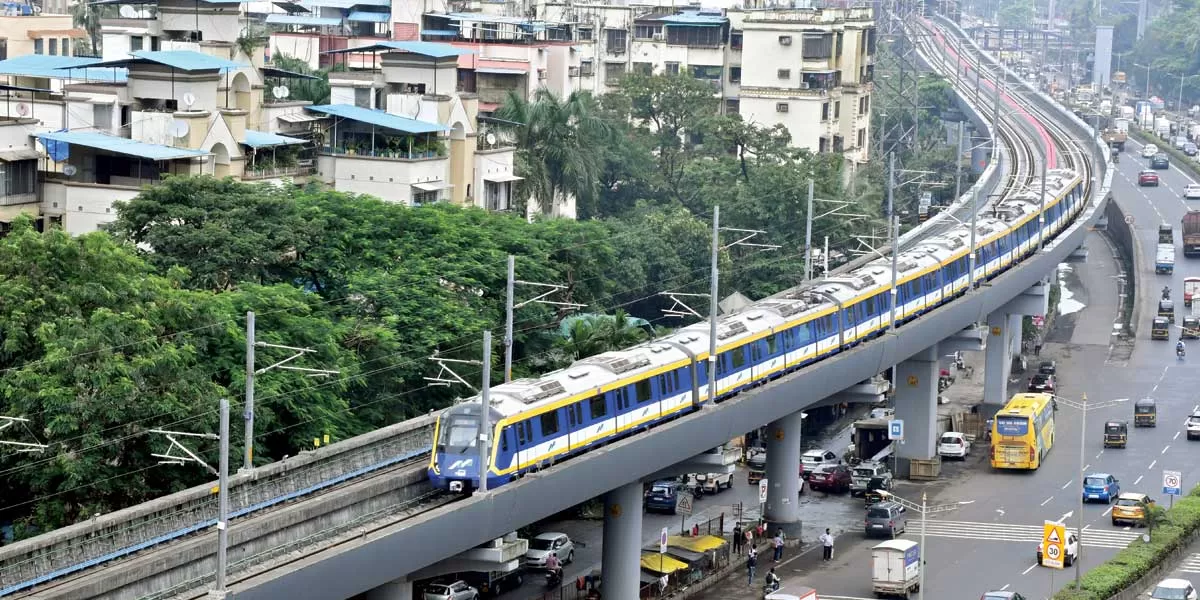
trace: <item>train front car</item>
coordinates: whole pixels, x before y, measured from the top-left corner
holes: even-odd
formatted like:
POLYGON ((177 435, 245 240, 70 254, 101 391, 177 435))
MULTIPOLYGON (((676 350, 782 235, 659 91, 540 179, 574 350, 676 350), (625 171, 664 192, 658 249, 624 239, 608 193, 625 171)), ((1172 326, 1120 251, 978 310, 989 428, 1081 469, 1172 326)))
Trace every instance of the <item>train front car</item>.
MULTIPOLYGON (((478 487, 481 460, 479 444, 481 419, 479 398, 449 407, 439 416, 436 428, 431 461, 428 471, 429 479, 435 488, 455 492, 470 492, 478 487)), ((488 489, 499 485, 508 479, 488 474, 488 489)), ((490 412, 489 425, 492 431, 502 415, 493 408, 490 412)), ((490 444, 494 435, 488 435, 490 444)))

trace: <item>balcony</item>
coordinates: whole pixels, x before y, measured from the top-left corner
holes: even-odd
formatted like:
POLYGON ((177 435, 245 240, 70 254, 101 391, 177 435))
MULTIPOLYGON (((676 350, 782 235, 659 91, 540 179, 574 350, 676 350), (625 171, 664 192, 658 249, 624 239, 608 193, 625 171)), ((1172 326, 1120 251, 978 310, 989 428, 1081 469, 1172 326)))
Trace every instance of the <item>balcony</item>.
POLYGON ((254 181, 273 179, 282 179, 286 178, 295 179, 307 177, 313 174, 315 170, 311 160, 306 164, 300 164, 293 166, 256 166, 248 167, 243 176, 243 180, 254 181))

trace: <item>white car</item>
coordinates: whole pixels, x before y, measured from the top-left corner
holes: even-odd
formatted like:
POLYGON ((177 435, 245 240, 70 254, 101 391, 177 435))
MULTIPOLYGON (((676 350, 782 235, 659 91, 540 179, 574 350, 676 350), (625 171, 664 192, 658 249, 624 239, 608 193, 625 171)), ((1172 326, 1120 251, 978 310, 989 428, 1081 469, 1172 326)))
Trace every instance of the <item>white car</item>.
MULTIPOLYGON (((1067 536, 1067 541, 1064 547, 1066 556, 1063 558, 1064 566, 1069 566, 1073 565, 1076 559, 1078 550, 1078 542, 1075 534, 1068 531, 1067 536)), ((1043 544, 1039 543, 1037 547, 1037 552, 1036 559, 1038 565, 1042 565, 1043 553, 1043 544)))
POLYGON ((812 449, 804 452, 801 456, 801 472, 803 479, 807 480, 814 471, 821 466, 828 465, 836 465, 841 462, 834 453, 826 449, 812 449))
POLYGON ((1200 184, 1189 184, 1185 189, 1183 195, 1185 199, 1200 199, 1200 184))
POLYGON ((941 435, 938 447, 938 454, 943 457, 952 457, 966 460, 965 459, 969 453, 971 444, 963 433, 957 432, 947 432, 941 435))
POLYGON ((479 596, 478 591, 471 587, 463 581, 458 581, 448 584, 434 584, 427 586, 423 595, 424 600, 478 600, 479 596))
POLYGON ((1157 584, 1150 596, 1151 600, 1197 600, 1197 592, 1189 580, 1172 578, 1163 580, 1157 584))
POLYGON ((1200 412, 1196 412, 1189 416, 1185 424, 1188 440, 1196 439, 1200 438, 1200 412))
POLYGON ((699 474, 689 474, 689 488, 700 491, 705 494, 715 494, 725 489, 730 489, 733 484, 733 473, 701 473, 699 474))
POLYGON ((541 533, 529 541, 529 548, 524 557, 523 563, 526 568, 536 569, 545 568, 547 557, 552 553, 556 555, 561 565, 572 563, 574 558, 573 552, 574 546, 572 541, 566 534, 554 532, 541 533))
POLYGON ((1148 144, 1142 147, 1141 156, 1144 158, 1151 158, 1159 152, 1158 147, 1154 144, 1148 144))

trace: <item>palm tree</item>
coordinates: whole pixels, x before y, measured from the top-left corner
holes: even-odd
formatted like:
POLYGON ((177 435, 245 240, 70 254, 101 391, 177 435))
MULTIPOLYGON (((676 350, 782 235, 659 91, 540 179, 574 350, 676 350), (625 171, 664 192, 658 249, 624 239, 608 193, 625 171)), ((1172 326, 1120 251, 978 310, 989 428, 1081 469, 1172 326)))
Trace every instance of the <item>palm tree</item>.
POLYGON ((597 104, 589 92, 573 92, 564 99, 545 89, 538 89, 532 102, 510 90, 506 102, 495 112, 498 118, 518 123, 517 141, 518 149, 517 160, 525 178, 519 188, 522 197, 536 200, 544 214, 552 214, 572 196, 581 203, 594 203, 599 194, 598 184, 604 171, 604 153, 599 150, 611 137, 613 128, 599 113, 597 104))
POLYGON ((614 315, 595 314, 578 316, 565 322, 562 329, 565 339, 562 347, 573 361, 606 352, 628 348, 648 338, 648 333, 643 327, 648 325, 644 320, 632 318, 625 312, 618 310, 614 315))
POLYGON ((74 26, 85 30, 89 38, 92 56, 100 56, 99 45, 100 19, 100 6, 91 6, 90 2, 82 1, 71 4, 70 11, 74 26))

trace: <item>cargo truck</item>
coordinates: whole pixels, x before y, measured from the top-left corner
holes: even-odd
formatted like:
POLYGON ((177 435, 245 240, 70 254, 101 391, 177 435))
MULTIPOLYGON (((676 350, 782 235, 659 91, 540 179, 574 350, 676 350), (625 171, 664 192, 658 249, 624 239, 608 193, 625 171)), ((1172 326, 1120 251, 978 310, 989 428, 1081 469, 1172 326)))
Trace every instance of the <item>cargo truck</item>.
POLYGON ((1127 133, 1114 127, 1104 129, 1102 133, 1104 142, 1110 147, 1118 151, 1123 152, 1125 148, 1125 144, 1127 140, 1127 133))
POLYGON ((1196 257, 1200 256, 1200 210, 1191 210, 1182 217, 1181 233, 1183 248, 1183 252, 1186 257, 1196 257))
POLYGON ((872 585, 874 594, 878 597, 890 596, 907 598, 910 593, 919 591, 919 580, 921 565, 921 553, 918 543, 911 540, 895 539, 880 543, 872 548, 872 585))
POLYGON ((1163 222, 1159 227, 1158 232, 1158 244, 1173 244, 1173 229, 1171 225, 1163 222))
POLYGON ((1156 251, 1155 268, 1156 274, 1172 274, 1175 261, 1175 249, 1173 244, 1159 244, 1156 251))

